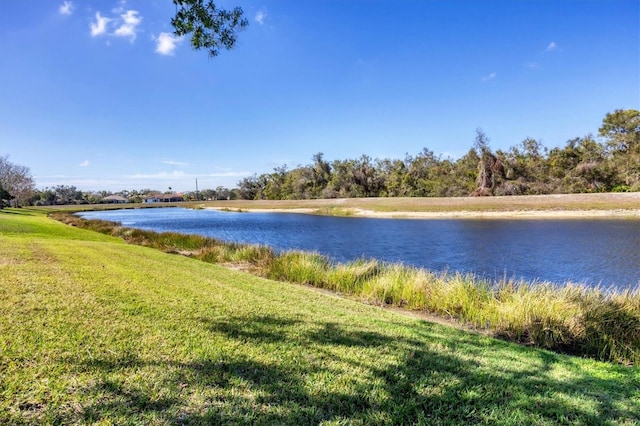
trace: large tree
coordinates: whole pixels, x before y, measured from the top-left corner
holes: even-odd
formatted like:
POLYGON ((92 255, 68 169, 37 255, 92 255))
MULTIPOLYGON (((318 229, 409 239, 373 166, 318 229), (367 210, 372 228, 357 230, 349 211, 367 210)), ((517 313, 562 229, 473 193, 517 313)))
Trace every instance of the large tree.
POLYGON ((615 152, 632 152, 636 153, 640 152, 640 111, 632 109, 625 110, 619 109, 611 113, 607 113, 599 130, 599 134, 607 139, 609 147, 615 152))
POLYGON ((620 180, 628 190, 640 191, 640 111, 632 109, 625 110, 619 109, 606 115, 599 130, 599 134, 606 139, 607 145, 611 152, 613 164, 618 173, 620 180))
POLYGON ((32 195, 35 190, 35 183, 28 167, 12 163, 8 160, 8 156, 0 156, 0 186, 12 197, 11 202, 14 207, 18 207, 27 204, 32 195))
POLYGON ((197 50, 204 49, 213 57, 218 55, 221 48, 230 49, 235 46, 237 39, 237 32, 242 30, 248 26, 248 20, 243 17, 243 11, 239 6, 231 10, 227 10, 217 7, 213 1, 195 0, 172 0, 177 8, 176 13, 171 23, 174 28, 174 34, 178 36, 189 36, 192 47, 197 50))

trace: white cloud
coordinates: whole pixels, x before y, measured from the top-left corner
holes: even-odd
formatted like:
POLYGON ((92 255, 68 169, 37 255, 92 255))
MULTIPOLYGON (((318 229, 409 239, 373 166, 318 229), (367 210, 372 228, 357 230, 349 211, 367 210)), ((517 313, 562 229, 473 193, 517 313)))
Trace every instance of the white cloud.
POLYGON ((92 22, 90 25, 91 32, 91 36, 94 37, 106 33, 107 25, 111 20, 110 18, 104 17, 99 13, 101 12, 96 12, 96 22, 92 22))
POLYGON ((551 52, 551 51, 555 51, 559 50, 558 44, 553 41, 551 42, 550 42, 546 49, 546 51, 551 52))
POLYGON ((120 1, 118 7, 111 10, 111 15, 104 16, 98 11, 95 15, 95 22, 90 22, 91 36, 95 37, 100 35, 104 35, 129 39, 130 43, 135 40, 139 31, 139 26, 143 19, 136 10, 125 10, 126 5, 126 1, 120 1))
POLYGON ((126 0, 120 0, 117 7, 113 8, 112 11, 113 13, 120 14, 125 11, 126 4, 126 0))
POLYGON ((59 8, 59 13, 62 15, 71 15, 72 12, 74 7, 73 2, 69 1, 64 1, 62 5, 59 8))
POLYGON ((486 76, 482 78, 482 81, 488 81, 496 78, 497 74, 496 72, 492 72, 486 76))
POLYGON ((121 14, 121 25, 115 30, 114 35, 121 37, 129 38, 132 43, 135 40, 137 33, 139 25, 143 19, 138 16, 139 12, 134 10, 127 10, 125 13, 121 14))
POLYGON ((254 18, 256 22, 257 22, 261 25, 263 25, 266 18, 266 13, 263 11, 258 11, 255 16, 254 18))
POLYGON ((180 42, 182 42, 183 38, 175 36, 170 33, 162 32, 155 40, 157 41, 155 52, 164 55, 173 55, 175 50, 180 42))
POLYGON ((79 165, 82 167, 86 167, 90 165, 90 164, 89 160, 85 160, 79 165))
POLYGON ((535 69, 540 67, 539 63, 535 62, 526 62, 525 64, 524 62, 524 67, 527 68, 531 69, 535 69))
POLYGON ((161 162, 164 164, 181 166, 189 166, 189 164, 185 162, 175 161, 170 160, 166 160, 161 162))

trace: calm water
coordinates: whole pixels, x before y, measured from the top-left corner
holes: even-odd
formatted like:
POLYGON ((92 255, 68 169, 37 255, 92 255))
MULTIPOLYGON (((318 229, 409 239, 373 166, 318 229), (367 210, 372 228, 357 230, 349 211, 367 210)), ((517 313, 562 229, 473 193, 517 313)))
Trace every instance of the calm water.
POLYGON ((640 285, 640 220, 431 220, 348 218, 279 213, 242 213, 174 208, 152 208, 81 213, 84 218, 97 218, 120 222, 125 226, 158 231, 172 231, 209 236, 228 241, 264 244, 280 250, 298 249, 319 252, 340 263, 364 257, 416 266, 438 271, 453 271, 470 272, 496 279, 507 277, 549 281, 561 284, 570 281, 615 286, 622 289, 640 285))

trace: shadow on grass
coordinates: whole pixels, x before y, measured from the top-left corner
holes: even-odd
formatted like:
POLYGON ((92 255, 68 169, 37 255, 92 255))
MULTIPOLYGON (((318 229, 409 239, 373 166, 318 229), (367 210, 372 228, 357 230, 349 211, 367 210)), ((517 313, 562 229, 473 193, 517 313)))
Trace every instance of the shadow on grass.
POLYGON ((129 423, 150 422, 177 424, 317 424, 324 421, 354 424, 603 424, 640 422, 640 409, 632 404, 640 394, 638 375, 631 369, 620 367, 616 378, 604 379, 577 370, 568 377, 560 379, 549 375, 555 364, 567 365, 572 360, 549 352, 529 349, 491 339, 479 343, 474 336, 425 323, 416 326, 411 336, 399 337, 344 324, 261 315, 229 318, 222 321, 198 319, 214 338, 221 338, 236 349, 188 362, 157 359, 149 360, 130 355, 74 362, 80 371, 99 378, 86 392, 90 397, 81 412, 81 421, 124 419, 129 423), (139 376, 153 379, 135 380, 139 376))
POLYGON ((37 210, 32 209, 28 208, 2 208, 4 209, 0 209, 0 214, 9 214, 25 216, 35 216, 39 214, 37 210))

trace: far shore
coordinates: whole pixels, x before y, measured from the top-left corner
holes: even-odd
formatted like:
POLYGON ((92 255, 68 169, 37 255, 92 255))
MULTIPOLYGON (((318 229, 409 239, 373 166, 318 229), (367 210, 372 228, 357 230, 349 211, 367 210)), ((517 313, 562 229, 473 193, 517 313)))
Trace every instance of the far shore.
POLYGON ((640 193, 606 193, 604 194, 571 194, 501 197, 418 198, 379 198, 300 200, 239 200, 204 202, 196 204, 202 208, 230 211, 297 213, 357 217, 380 218, 433 219, 575 219, 600 218, 640 219, 640 193))
MULTIPOLYGON (((361 209, 346 209, 341 213, 332 215, 336 216, 374 218, 419 219, 537 219, 560 219, 605 218, 640 219, 640 209, 630 210, 535 210, 511 211, 488 211, 484 212, 472 211, 428 212, 405 212, 401 211, 385 212, 361 209)), ((292 213, 328 215, 317 209, 309 208, 293 208, 289 209, 277 208, 270 209, 260 208, 251 208, 231 209, 223 207, 206 207, 210 209, 224 211, 285 213, 292 213)))

